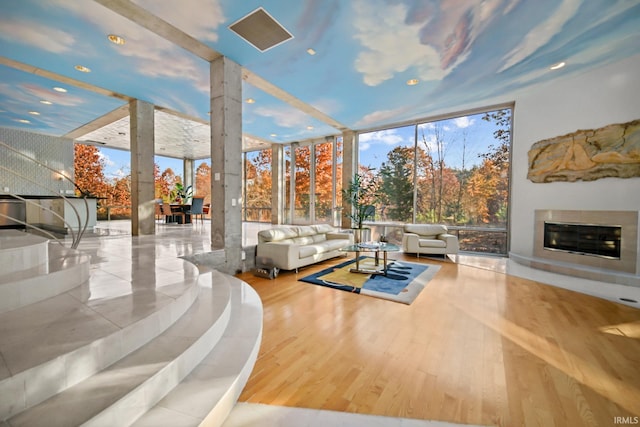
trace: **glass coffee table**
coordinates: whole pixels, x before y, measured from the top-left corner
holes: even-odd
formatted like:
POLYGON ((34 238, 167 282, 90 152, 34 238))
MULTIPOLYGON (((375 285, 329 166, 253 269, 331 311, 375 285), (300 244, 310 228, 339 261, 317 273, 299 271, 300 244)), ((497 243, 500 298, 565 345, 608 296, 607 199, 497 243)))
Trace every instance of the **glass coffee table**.
POLYGON ((399 252, 400 250, 399 246, 390 243, 378 242, 364 242, 362 243, 350 245, 340 249, 340 251, 345 252, 355 253, 355 268, 351 268, 350 272, 358 273, 387 275, 387 267, 389 263, 387 255, 388 252, 399 252), (363 252, 375 253, 373 269, 369 266, 361 266, 360 259, 360 253, 363 252), (380 265, 380 253, 382 253, 382 265, 380 265))

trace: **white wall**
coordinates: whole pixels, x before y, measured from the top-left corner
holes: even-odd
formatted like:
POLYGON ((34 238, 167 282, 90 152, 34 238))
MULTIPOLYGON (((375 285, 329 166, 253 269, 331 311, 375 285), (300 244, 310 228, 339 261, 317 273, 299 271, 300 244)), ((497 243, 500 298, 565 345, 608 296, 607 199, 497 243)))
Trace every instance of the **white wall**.
POLYGON ((640 211, 640 178, 608 178, 587 182, 573 182, 533 183, 526 178, 528 167, 527 152, 536 141, 573 132, 580 129, 595 129, 609 124, 625 122, 640 118, 640 55, 578 76, 559 79, 529 92, 521 93, 515 100, 512 154, 511 231, 510 249, 512 253, 528 257, 533 256, 534 227, 534 209, 592 210, 625 210, 640 211))

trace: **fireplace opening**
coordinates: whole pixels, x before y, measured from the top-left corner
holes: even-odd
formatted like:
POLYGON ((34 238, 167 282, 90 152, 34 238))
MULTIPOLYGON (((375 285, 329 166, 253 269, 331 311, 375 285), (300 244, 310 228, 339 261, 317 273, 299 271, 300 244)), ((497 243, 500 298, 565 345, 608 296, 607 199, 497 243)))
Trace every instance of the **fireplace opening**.
POLYGON ((597 256, 610 259, 620 259, 621 255, 621 243, 622 227, 609 225, 596 225, 553 222, 548 222, 544 221, 544 249, 561 251, 585 255, 597 256))

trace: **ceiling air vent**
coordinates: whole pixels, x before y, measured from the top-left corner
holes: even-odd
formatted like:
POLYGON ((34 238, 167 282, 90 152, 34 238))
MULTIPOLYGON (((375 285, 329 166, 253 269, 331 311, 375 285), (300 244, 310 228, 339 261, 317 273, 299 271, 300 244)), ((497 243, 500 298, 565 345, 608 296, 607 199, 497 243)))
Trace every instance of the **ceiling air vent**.
POLYGON ((262 52, 263 52, 288 40, 294 36, 288 31, 261 7, 260 7, 244 17, 229 26, 229 29, 233 31, 249 43, 262 52))

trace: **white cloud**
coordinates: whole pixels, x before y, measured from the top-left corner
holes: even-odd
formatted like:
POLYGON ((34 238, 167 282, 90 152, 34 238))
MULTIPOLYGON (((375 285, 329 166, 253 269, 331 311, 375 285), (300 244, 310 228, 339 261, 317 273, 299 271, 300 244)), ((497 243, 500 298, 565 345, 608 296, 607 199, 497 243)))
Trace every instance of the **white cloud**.
POLYGON ((418 125, 418 129, 420 130, 424 130, 425 129, 430 130, 435 129, 435 125, 433 122, 429 122, 427 123, 423 123, 418 125))
POLYGON ((106 167, 111 167, 115 166, 115 162, 112 161, 108 155, 100 151, 99 150, 98 155, 102 160, 106 167))
POLYGON ((364 151, 368 150, 371 146, 371 144, 366 142, 362 142, 360 139, 358 146, 358 147, 360 151, 364 151))
POLYGON ((324 99, 319 99, 310 103, 314 107, 320 111, 328 115, 331 115, 338 112, 342 110, 342 105, 339 100, 327 98, 322 98, 324 99))
POLYGON ((163 38, 94 2, 80 2, 76 0, 50 0, 57 6, 63 8, 89 22, 95 25, 104 34, 117 34, 125 38, 126 42, 123 46, 111 46, 117 53, 135 60, 135 69, 146 76, 186 80, 190 81, 200 90, 208 90, 208 81, 204 84, 203 75, 208 79, 209 72, 207 63, 163 38))
POLYGON ((215 0, 181 0, 178 8, 174 0, 134 0, 134 2, 180 29, 200 40, 216 42, 219 38, 216 29, 225 22, 225 17, 219 1, 215 0))
POLYGON ((361 128, 376 124, 382 123, 389 122, 397 116, 407 111, 409 107, 406 106, 395 109, 383 110, 376 111, 366 115, 356 123, 355 127, 361 128))
POLYGON ((301 111, 291 107, 285 106, 283 107, 261 107, 254 109, 255 113, 263 117, 272 118, 278 126, 289 128, 305 128, 310 122, 310 117, 301 111))
POLYGON ((378 131, 361 134, 359 137, 359 143, 362 144, 363 143, 371 145, 376 144, 383 144, 391 146, 400 145, 405 139, 400 135, 399 135, 395 129, 388 129, 384 130, 378 131))
POLYGON ((114 177, 120 179, 125 177, 129 175, 129 170, 123 168, 119 168, 112 173, 112 177, 114 177))
POLYGON ((526 58, 551 40, 575 14, 581 5, 582 0, 563 0, 561 4, 557 7, 555 11, 551 11, 548 19, 542 22, 530 31, 525 37, 520 44, 513 49, 503 58, 505 63, 499 71, 503 71, 515 65, 526 58))
POLYGON ((411 68, 415 69, 416 77, 425 81, 442 79, 446 73, 440 68, 440 60, 438 52, 432 47, 421 43, 419 34, 420 25, 406 25, 405 20, 407 12, 406 6, 399 4, 392 5, 378 0, 373 5, 371 1, 357 0, 354 6, 355 10, 353 24, 356 32, 355 37, 365 49, 357 55, 355 62, 355 69, 362 74, 364 83, 370 86, 375 86, 391 78, 397 73, 403 72, 411 68))
POLYGON ((74 37, 70 34, 60 30, 44 25, 40 22, 21 20, 0 20, 0 27, 2 31, 0 34, 0 38, 30 46, 49 52, 56 53, 61 53, 66 52, 72 49, 75 42, 74 37))
POLYGON ((426 148, 427 152, 431 153, 436 151, 437 149, 437 144, 435 134, 431 133, 429 134, 420 134, 418 143, 423 149, 426 144, 426 148))
POLYGON ((468 117, 458 117, 453 120, 453 122, 458 128, 463 129, 471 126, 474 124, 475 120, 468 117))
POLYGON ((72 107, 78 106, 84 104, 84 100, 82 98, 66 93, 59 93, 47 88, 32 84, 24 84, 20 86, 26 94, 28 94, 39 100, 46 100, 51 102, 56 105, 72 107))

